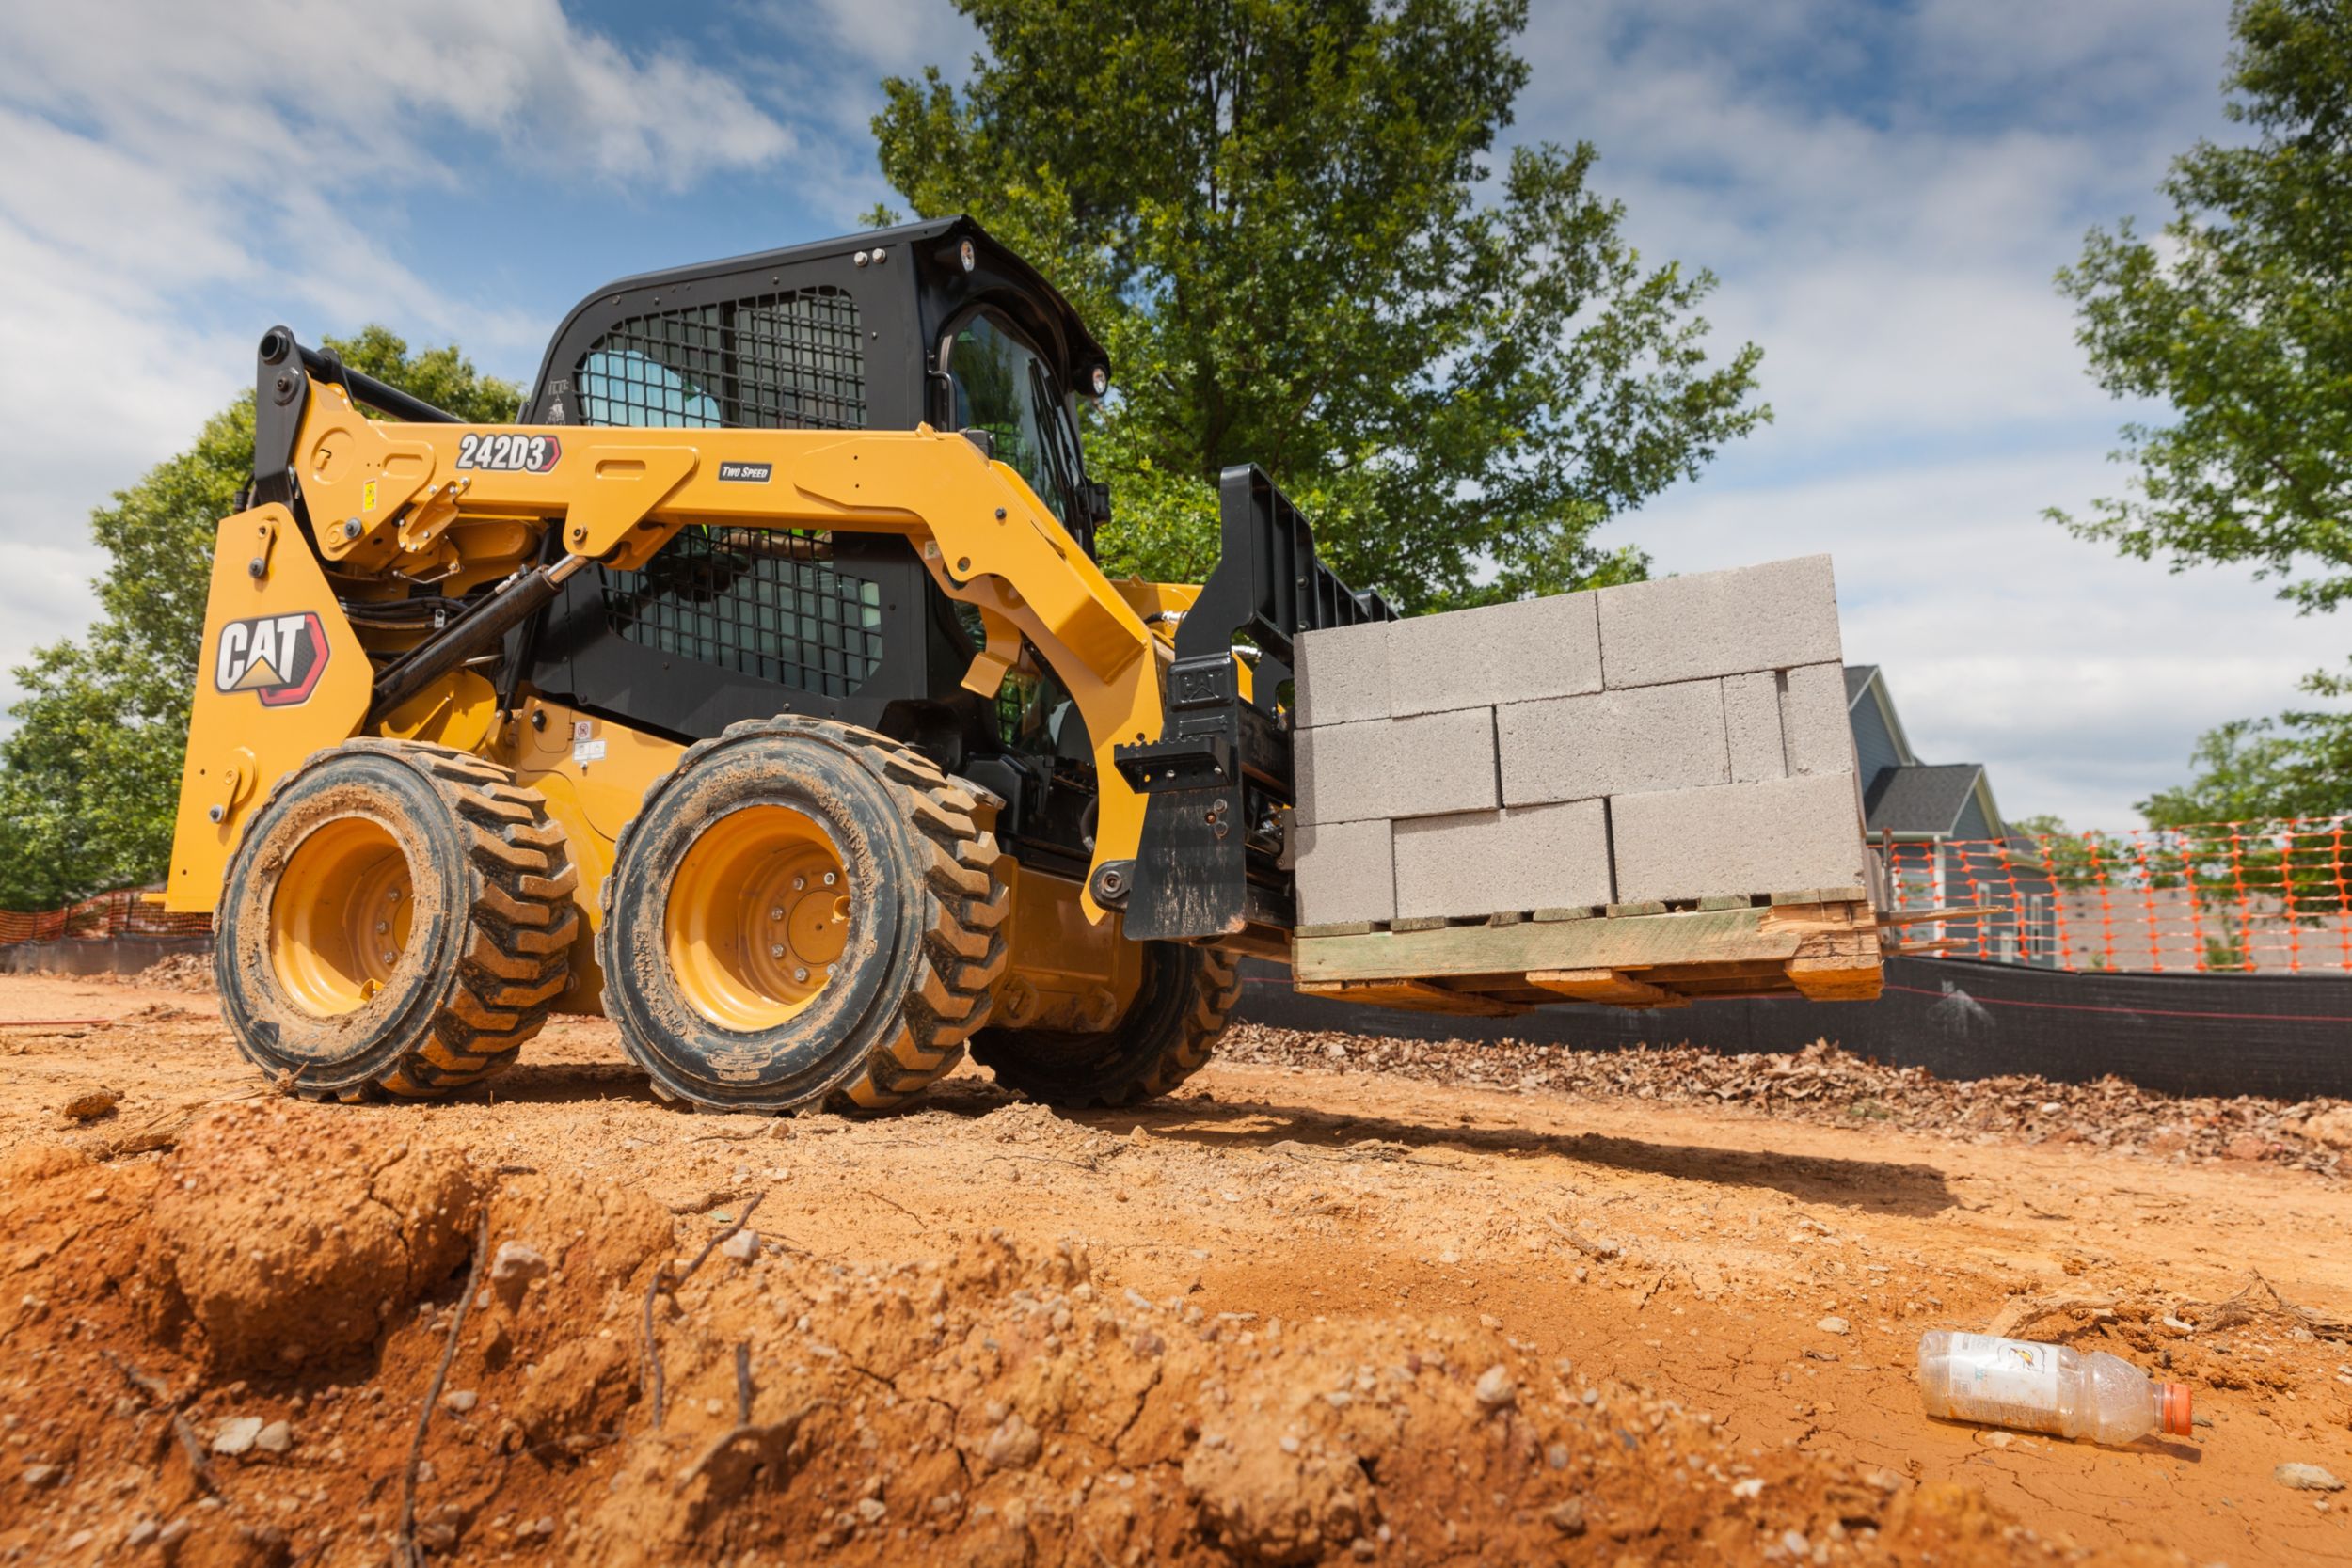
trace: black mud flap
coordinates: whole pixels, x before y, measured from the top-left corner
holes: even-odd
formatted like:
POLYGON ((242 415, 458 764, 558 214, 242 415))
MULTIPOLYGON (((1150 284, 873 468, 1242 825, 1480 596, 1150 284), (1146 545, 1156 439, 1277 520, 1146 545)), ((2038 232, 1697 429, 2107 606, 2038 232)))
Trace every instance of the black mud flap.
POLYGON ((1178 630, 1168 685, 1165 729, 1159 740, 1115 747, 1115 766, 1147 801, 1140 843, 1125 904, 1125 934, 1135 940, 1210 940, 1247 950, 1282 947, 1295 922, 1294 879, 1279 863, 1295 793, 1288 711, 1281 701, 1295 663, 1295 639, 1302 632, 1396 618, 1376 593, 1358 594, 1317 561, 1310 523, 1255 465, 1227 468, 1220 480, 1221 555, 1178 630), (1236 645, 1255 647, 1250 694, 1242 694, 1236 645))

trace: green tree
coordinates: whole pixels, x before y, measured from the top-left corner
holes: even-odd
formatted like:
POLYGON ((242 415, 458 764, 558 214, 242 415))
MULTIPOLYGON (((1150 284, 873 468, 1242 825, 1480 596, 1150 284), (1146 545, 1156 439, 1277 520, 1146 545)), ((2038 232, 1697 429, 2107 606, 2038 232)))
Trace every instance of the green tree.
POLYGON ((2090 232, 2079 262, 2058 277, 2079 309, 2078 335, 2099 383, 2117 397, 2164 399, 2170 422, 2126 424, 2118 459, 2137 467, 2126 496, 2098 501, 2088 518, 2058 517, 2078 532, 2144 559, 2163 554, 2172 564, 2251 562, 2302 610, 2328 610, 2352 594, 2352 0, 2237 0, 2226 115, 2253 135, 2240 147, 2202 141, 2175 160, 2162 187, 2175 211, 2159 242, 2140 237, 2130 222, 2090 232))
MULTIPOLYGON (((2174 211, 2159 241, 2142 238, 2129 222, 2089 235, 2081 261, 2058 277, 2078 308, 2078 334, 2099 383, 2116 396, 2164 400, 2169 421, 2127 423, 2117 459, 2135 467, 2125 496, 2100 500, 2087 517, 2050 514, 2081 535, 2181 570, 2191 564, 2250 563, 2302 612, 2331 610, 2352 594, 2352 0, 2236 0, 2225 115, 2249 134, 2242 146, 2201 141, 2174 161, 2162 187, 2174 211)), ((2352 812, 2352 712, 2311 706, 2270 721, 2235 721, 2200 738, 2188 784, 2158 792, 2139 809, 2159 829, 2221 821, 2272 822, 2352 812)), ((2304 681, 2305 691, 2323 698, 2352 696, 2352 681, 2322 672, 2304 681)), ((2299 863, 2261 868, 2299 892, 2311 879, 2299 863)), ((2190 857, 2191 876, 2239 875, 2190 857)))
POLYGON ((1592 147, 1520 146, 1496 170, 1489 158, 1530 69, 1513 51, 1525 0, 1148 0, 1127 7, 1075 0, 956 0, 987 44, 960 93, 938 71, 885 81, 886 106, 874 121, 883 173, 920 214, 969 212, 1055 277, 1105 341, 1117 385, 1088 432, 1092 466, 1112 483, 1120 519, 1105 540, 1108 565, 1196 581, 1217 553, 1213 478, 1226 464, 1257 461, 1311 514, 1326 558, 1356 586, 1378 585, 1408 610, 1519 596, 1643 576, 1645 557, 1593 545, 1595 529, 1699 469, 1720 446, 1770 418, 1755 398, 1756 346, 1710 363, 1697 307, 1715 284, 1710 273, 1646 262, 1624 234, 1624 208, 1589 189, 1592 147))
MULTIPOLYGON (((12 711, 17 728, 0 746, 0 908, 44 909, 100 890, 153 881, 163 876, 168 852, 217 525, 251 475, 253 401, 248 392, 207 421, 192 447, 159 465, 92 515, 92 534, 112 560, 96 584, 101 615, 85 637, 45 646, 15 673, 24 693, 12 711)), ((352 339, 326 341, 352 366, 476 422, 509 420, 519 406, 518 388, 479 373, 454 346, 411 353, 404 340, 373 325, 352 339)))

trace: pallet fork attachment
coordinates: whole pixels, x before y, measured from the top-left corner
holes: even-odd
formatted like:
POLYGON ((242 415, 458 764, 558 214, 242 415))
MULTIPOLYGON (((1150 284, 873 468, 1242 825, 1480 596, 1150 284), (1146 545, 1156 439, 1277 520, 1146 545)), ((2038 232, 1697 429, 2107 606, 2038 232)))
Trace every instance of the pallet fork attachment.
POLYGON ((1221 557, 1177 631, 1160 738, 1115 748, 1116 766, 1146 802, 1138 851, 1122 891, 1099 885, 1117 866, 1098 869, 1096 896, 1124 893, 1125 931, 1132 939, 1200 941, 1286 959, 1295 913, 1292 878, 1280 863, 1296 794, 1286 695, 1296 662, 1295 639, 1303 632, 1397 619, 1377 592, 1356 592, 1317 559, 1311 523, 1260 468, 1253 465, 1225 468, 1220 481, 1221 557))

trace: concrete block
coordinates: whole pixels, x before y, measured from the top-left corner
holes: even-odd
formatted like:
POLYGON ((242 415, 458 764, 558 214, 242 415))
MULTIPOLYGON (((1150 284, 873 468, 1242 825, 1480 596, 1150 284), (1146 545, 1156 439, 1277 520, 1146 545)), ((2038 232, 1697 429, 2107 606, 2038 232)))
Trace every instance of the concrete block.
POLYGON ((1296 863, 1297 919, 1301 925, 1325 925, 1351 921, 1390 921, 1395 915, 1391 826, 1384 821, 1299 825, 1294 831, 1296 863))
POLYGON ((1393 846, 1397 917, 1465 916, 1607 904, 1612 896, 1607 822, 1601 800, 1588 800, 1428 817, 1396 824, 1393 846))
POLYGON ((1330 726, 1296 732, 1293 737, 1298 821, 1327 823, 1439 815, 1498 806, 1494 726, 1491 709, 1481 709, 1330 726))
POLYGON ((1293 738, 1296 820, 1322 823, 1381 819, 1390 815, 1387 802, 1389 721, 1376 720, 1295 732, 1293 738))
POLYGON ((1752 782, 1783 777, 1789 771, 1784 749, 1781 680, 1776 672, 1763 671, 1726 677, 1722 684, 1725 727, 1729 743, 1730 782, 1752 782))
POLYGON ((1406 818, 1492 809, 1499 805, 1494 711, 1481 707, 1463 711, 1429 714, 1389 721, 1381 764, 1387 816, 1406 818))
POLYGON ((1605 687, 1632 688, 1819 663, 1843 663, 1830 557, 1815 555, 1731 571, 1699 574, 1604 589, 1596 594, 1605 687))
POLYGON ((1410 618, 1391 625, 1387 645, 1391 715, 1402 716, 1536 700, 1600 690, 1602 678, 1596 595, 1585 592, 1410 618))
POLYGON ((1841 664, 1819 664, 1786 671, 1780 698, 1781 721, 1789 774, 1859 773, 1841 664))
POLYGON ((1719 894, 1753 894, 1866 883, 1867 859, 1851 775, 1823 775, 1617 796, 1610 803, 1616 893, 1619 900, 1686 899, 1719 894))
POLYGON ((1295 726, 1319 727, 1391 717, 1388 622, 1305 632, 1295 640, 1295 726))
POLYGON ((1671 789, 1725 783, 1730 777, 1722 683, 1708 680, 1514 705, 1497 709, 1503 804, 1510 806, 1597 798, 1620 792, 1671 789))

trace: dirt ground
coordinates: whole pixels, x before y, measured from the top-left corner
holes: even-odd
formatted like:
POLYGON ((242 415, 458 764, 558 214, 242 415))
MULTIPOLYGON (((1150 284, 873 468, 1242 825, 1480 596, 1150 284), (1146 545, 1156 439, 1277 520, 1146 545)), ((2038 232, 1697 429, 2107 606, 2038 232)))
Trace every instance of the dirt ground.
POLYGON ((1435 1046, 1248 1029, 1175 1100, 1134 1113, 1055 1116, 964 1069, 913 1112, 865 1120, 698 1116, 653 1101, 600 1021, 559 1021, 493 1088, 442 1106, 310 1107, 271 1093, 235 1055, 207 993, 90 980, 3 977, 0 996, 0 1559, 61 1562, 385 1562, 402 1540, 451 1561, 975 1562, 2352 1562, 2352 1495, 2290 1488, 2273 1471, 2294 1462, 2352 1479, 2352 1210, 2341 1106, 2169 1101, 2118 1088, 1943 1085, 1825 1053, 1740 1059, 1435 1046), (1919 1333, 1998 1327, 2122 1355, 2193 1386, 2197 1433, 2113 1450, 1923 1418, 1912 1370, 1919 1333))

